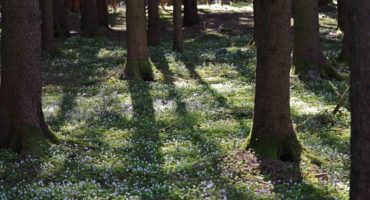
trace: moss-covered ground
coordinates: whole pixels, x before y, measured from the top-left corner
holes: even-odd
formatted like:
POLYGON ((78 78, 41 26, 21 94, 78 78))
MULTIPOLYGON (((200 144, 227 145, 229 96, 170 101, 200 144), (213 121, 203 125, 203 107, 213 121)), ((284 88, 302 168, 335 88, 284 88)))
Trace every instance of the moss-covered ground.
MULTIPOLYGON (((46 59, 44 69, 43 107, 48 125, 61 141, 34 153, 17 154, 0 149, 0 199, 236 199, 348 199, 349 183, 349 124, 350 120, 347 103, 334 118, 331 114, 341 94, 347 88, 347 81, 320 80, 312 82, 303 82, 291 75, 291 99, 292 117, 298 136, 304 147, 300 164, 296 165, 291 163, 259 161, 253 153, 243 150, 252 123, 255 77, 256 51, 247 45, 251 38, 251 32, 246 28, 239 33, 234 27, 213 26, 212 16, 219 14, 242 28, 250 15, 239 12, 241 17, 235 18, 235 12, 225 9, 223 13, 202 7, 201 12, 209 15, 208 22, 201 25, 201 31, 188 30, 185 40, 185 50, 182 54, 171 52, 171 34, 164 34, 161 46, 149 48, 156 82, 143 82, 120 80, 117 75, 122 72, 127 51, 125 42, 102 37, 90 39, 75 37, 59 40, 58 56, 46 59)), ((339 53, 341 34, 337 32, 335 19, 330 11, 321 14, 323 45, 326 54, 333 62, 339 53)), ((348 74, 346 64, 333 64, 338 70, 348 74)), ((168 13, 162 13, 164 18, 168 17, 168 13)))

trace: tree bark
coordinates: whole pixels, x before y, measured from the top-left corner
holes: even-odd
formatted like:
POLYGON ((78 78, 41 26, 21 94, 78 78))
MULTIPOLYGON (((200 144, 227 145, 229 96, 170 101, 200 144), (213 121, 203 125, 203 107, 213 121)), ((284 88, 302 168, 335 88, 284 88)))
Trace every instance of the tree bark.
POLYGON ((178 52, 182 52, 183 50, 183 41, 182 22, 181 1, 181 0, 174 0, 173 3, 173 22, 174 26, 173 45, 173 50, 178 52))
POLYGON ((54 31, 56 36, 68 36, 69 34, 68 24, 68 20, 67 5, 65 0, 54 0, 54 5, 53 3, 54 9, 53 8, 54 27, 54 31))
POLYGON ((124 78, 129 79, 142 79, 148 81, 153 80, 153 74, 148 54, 147 38, 146 27, 146 21, 145 12, 144 1, 132 0, 127 0, 126 3, 127 34, 127 40, 128 50, 126 66, 124 72, 124 78))
POLYGON ((97 1, 99 0, 81 0, 81 30, 82 36, 87 37, 92 37, 97 35, 99 25, 98 12, 97 1))
POLYGON ((149 0, 148 3, 148 44, 154 46, 159 45, 160 43, 160 25, 159 6, 159 0, 149 0))
POLYGON ((53 12, 53 0, 40 0, 40 4, 42 16, 42 48, 45 54, 53 54, 55 49, 54 29, 53 12))
POLYGON ((108 7, 107 0, 97 0, 98 18, 99 22, 99 26, 103 27, 108 29, 109 28, 108 13, 108 7))
POLYGON ((256 5, 257 23, 256 28, 257 58, 255 103, 253 125, 252 131, 248 139, 248 143, 247 147, 253 150, 260 156, 266 159, 290 161, 299 161, 300 158, 301 146, 294 131, 290 114, 290 75, 290 30, 291 4, 290 0, 281 1, 271 0, 257 0, 256 5))
POLYGON ((2 69, 1 76, 0 99, 0 147, 12 149, 16 151, 31 150, 34 148, 39 148, 40 142, 47 138, 51 139, 54 138, 46 125, 41 108, 42 79, 41 70, 41 21, 40 2, 37 0, 33 1, 25 0, 2 0, 2 36, 1 52, 2 58, 1 63, 2 69))
POLYGON ((350 27, 349 29, 351 37, 350 42, 350 58, 351 79, 350 83, 351 121, 351 161, 350 194, 350 199, 356 200, 365 199, 369 199, 370 195, 370 112, 370 29, 370 1, 367 0, 349 1, 350 11, 350 27))
POLYGON ((184 25, 185 27, 189 27, 199 23, 199 18, 197 6, 197 0, 184 0, 184 25))

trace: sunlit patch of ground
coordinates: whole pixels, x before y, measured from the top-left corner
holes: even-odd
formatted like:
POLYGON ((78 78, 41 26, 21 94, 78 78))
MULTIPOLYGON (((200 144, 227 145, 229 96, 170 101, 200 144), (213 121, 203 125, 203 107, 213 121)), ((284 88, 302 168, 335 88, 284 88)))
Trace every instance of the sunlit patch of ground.
MULTIPOLYGON (((247 46, 252 34, 241 36, 211 28, 207 31, 185 38, 185 52, 181 54, 171 52, 171 39, 165 38, 161 46, 150 48, 151 59, 155 67, 156 81, 151 83, 120 81, 115 75, 122 71, 127 51, 124 42, 101 38, 87 39, 77 37, 69 38, 60 43, 58 57, 48 59, 43 70, 45 83, 43 101, 45 115, 50 127, 60 140, 61 144, 52 144, 50 148, 36 154, 18 155, 4 150, 0 151, 0 199, 197 199, 348 199, 349 175, 349 115, 347 102, 337 116, 330 116, 340 94, 347 86, 346 82, 323 80, 312 82, 302 82, 292 76, 291 94, 292 117, 296 131, 304 147, 300 164, 259 160, 252 152, 244 150, 244 144, 252 126, 256 54, 255 49, 247 46)), ((339 43, 324 41, 326 49, 334 49, 339 43)))

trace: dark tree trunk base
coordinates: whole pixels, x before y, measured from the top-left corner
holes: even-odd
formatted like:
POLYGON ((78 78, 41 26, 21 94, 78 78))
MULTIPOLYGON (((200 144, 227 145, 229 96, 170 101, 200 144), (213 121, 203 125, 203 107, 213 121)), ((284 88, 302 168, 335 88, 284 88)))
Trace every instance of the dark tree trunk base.
POLYGON ((150 81, 154 81, 154 77, 152 68, 152 64, 149 59, 137 59, 135 60, 128 60, 126 63, 125 69, 123 75, 122 73, 121 79, 130 80, 139 80, 150 81))

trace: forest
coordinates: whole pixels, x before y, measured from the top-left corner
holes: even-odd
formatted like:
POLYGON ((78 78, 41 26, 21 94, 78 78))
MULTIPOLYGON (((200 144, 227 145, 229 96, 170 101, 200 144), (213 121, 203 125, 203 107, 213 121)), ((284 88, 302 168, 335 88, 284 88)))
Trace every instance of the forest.
POLYGON ((229 200, 279 199, 326 200, 366 200, 370 198, 370 0, 329 0, 0 0, 0 7, 0 73, 0 200, 57 199, 107 199, 176 200, 180 199, 229 200))

